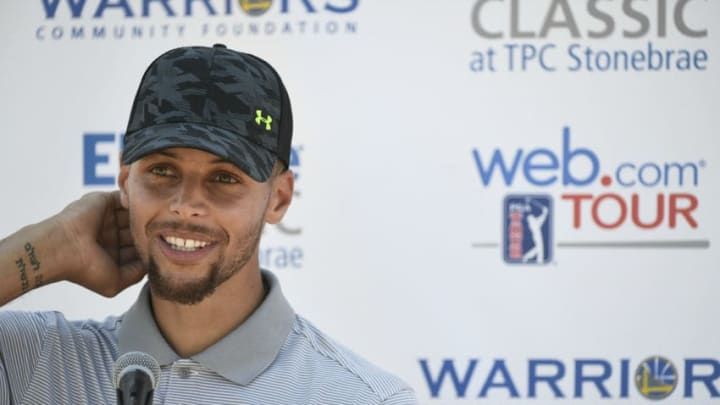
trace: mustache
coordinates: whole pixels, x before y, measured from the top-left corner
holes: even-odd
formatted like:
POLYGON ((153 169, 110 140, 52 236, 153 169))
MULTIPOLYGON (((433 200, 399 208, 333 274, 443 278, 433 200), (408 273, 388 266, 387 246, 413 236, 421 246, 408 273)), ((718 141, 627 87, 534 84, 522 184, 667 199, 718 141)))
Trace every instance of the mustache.
POLYGON ((150 232, 175 231, 202 234, 207 236, 211 239, 224 239, 225 235, 221 232, 212 229, 205 226, 196 224, 179 222, 180 221, 164 221, 162 222, 156 222, 149 225, 147 230, 150 232))

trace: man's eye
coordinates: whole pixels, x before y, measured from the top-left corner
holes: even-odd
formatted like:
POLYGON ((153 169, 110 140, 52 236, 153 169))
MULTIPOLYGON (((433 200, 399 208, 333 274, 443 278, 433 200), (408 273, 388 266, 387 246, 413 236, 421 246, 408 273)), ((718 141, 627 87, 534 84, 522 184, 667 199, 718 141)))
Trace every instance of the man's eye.
POLYGON ((155 166, 150 169, 151 173, 156 175, 165 177, 171 175, 170 169, 168 167, 164 166, 155 166))
POLYGON ((222 183, 229 184, 233 184, 239 182, 232 175, 225 173, 218 173, 215 177, 215 181, 222 183))

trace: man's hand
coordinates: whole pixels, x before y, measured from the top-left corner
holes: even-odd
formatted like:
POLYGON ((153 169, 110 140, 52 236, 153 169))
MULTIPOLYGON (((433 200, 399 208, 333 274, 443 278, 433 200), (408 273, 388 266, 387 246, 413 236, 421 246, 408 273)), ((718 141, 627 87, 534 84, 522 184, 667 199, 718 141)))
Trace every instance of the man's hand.
POLYGON ((30 290, 52 282, 66 280, 78 284, 107 297, 115 295, 143 278, 145 271, 133 244, 129 226, 129 213, 120 204, 119 191, 107 193, 97 192, 88 194, 67 206, 62 212, 40 223, 28 226, 0 241, 0 306, 30 290))
POLYGON ((129 212, 121 206, 119 192, 109 193, 97 192, 87 194, 69 205, 55 217, 66 235, 70 249, 66 252, 75 256, 62 259, 73 264, 66 266, 66 279, 108 297, 114 296, 143 278, 145 272, 134 246, 129 226, 129 212))

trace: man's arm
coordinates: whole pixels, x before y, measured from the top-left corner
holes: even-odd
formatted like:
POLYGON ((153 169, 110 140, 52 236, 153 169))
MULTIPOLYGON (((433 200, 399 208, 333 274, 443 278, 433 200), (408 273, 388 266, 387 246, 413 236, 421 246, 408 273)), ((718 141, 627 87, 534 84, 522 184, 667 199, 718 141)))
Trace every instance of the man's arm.
POLYGON ((37 224, 27 226, 0 241, 0 306, 35 288, 58 281, 65 280, 76 283, 105 296, 113 296, 129 286, 141 280, 144 275, 144 269, 137 256, 130 234, 128 212, 120 205, 118 192, 102 193, 89 193, 67 206, 62 212, 37 224))
POLYGON ((55 219, 51 218, 38 224, 27 226, 10 236, 0 241, 0 306, 35 288, 60 280, 63 266, 62 262, 66 260, 62 247, 67 238, 62 233, 55 219))

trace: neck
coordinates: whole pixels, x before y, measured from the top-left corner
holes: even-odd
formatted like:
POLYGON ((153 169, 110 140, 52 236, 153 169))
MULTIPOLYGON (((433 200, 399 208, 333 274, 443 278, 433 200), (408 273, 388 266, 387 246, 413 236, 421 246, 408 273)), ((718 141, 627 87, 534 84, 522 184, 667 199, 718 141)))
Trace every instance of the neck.
POLYGON ((153 313, 159 328, 164 337, 177 354, 183 358, 188 358, 203 351, 217 342, 246 320, 260 304, 264 298, 265 291, 258 266, 246 266, 215 289, 214 293, 197 304, 187 305, 163 299, 151 293, 151 298, 153 313))

